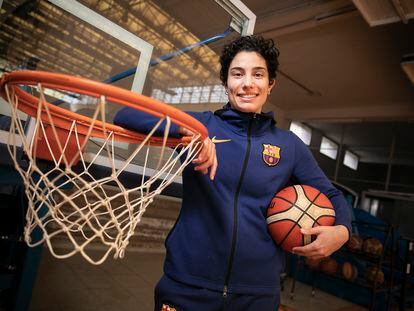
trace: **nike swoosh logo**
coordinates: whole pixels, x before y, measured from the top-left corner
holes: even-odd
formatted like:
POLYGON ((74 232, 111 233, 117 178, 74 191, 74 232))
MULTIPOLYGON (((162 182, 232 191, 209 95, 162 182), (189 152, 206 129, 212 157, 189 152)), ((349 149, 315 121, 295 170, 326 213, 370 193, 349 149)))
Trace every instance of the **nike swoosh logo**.
POLYGON ((216 136, 215 136, 210 140, 215 144, 220 143, 231 142, 231 139, 216 139, 216 136))

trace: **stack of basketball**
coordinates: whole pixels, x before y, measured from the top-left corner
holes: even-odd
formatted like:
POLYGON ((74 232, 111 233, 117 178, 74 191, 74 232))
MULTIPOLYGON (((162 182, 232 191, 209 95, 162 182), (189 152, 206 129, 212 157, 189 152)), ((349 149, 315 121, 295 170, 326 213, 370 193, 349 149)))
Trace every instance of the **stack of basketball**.
POLYGON ((344 262, 342 266, 342 275, 346 280, 351 281, 355 281, 358 275, 358 270, 356 266, 352 263, 348 261, 346 262, 344 262))
POLYGON ((306 256, 305 260, 305 264, 311 269, 315 270, 319 270, 320 266, 322 260, 321 259, 317 259, 307 258, 306 256))
POLYGON ((381 242, 376 238, 372 238, 372 237, 364 240, 362 248, 363 252, 367 253, 366 254, 378 257, 382 254, 383 250, 383 246, 381 242))
POLYGON ((377 285, 381 285, 384 283, 385 279, 383 271, 377 266, 371 266, 367 268, 365 272, 365 279, 370 283, 376 283, 377 285))
POLYGON ((331 257, 326 257, 321 261, 320 266, 321 271, 325 272, 327 274, 331 275, 335 275, 338 271, 339 266, 336 260, 331 257))
POLYGON ((353 235, 349 241, 347 247, 348 245, 348 249, 354 252, 358 252, 362 250, 363 243, 363 239, 361 237, 357 235, 353 235))

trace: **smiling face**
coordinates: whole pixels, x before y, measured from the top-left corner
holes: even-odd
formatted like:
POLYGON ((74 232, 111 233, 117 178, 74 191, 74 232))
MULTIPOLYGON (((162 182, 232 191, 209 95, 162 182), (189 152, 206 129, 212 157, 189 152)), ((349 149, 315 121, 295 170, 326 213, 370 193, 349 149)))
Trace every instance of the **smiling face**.
POLYGON ((226 89, 228 93, 230 104, 232 108, 243 112, 247 112, 260 113, 274 84, 274 80, 270 84, 266 61, 261 55, 256 52, 242 51, 235 56, 230 64, 227 79, 226 89))

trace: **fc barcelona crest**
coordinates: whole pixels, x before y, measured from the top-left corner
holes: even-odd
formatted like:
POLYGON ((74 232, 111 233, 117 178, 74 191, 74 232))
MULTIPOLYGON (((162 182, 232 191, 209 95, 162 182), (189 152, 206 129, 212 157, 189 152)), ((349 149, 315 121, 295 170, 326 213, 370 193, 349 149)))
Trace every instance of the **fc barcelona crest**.
POLYGON ((280 159, 280 147, 268 144, 263 144, 263 146, 262 157, 265 163, 269 166, 273 166, 277 165, 280 159))

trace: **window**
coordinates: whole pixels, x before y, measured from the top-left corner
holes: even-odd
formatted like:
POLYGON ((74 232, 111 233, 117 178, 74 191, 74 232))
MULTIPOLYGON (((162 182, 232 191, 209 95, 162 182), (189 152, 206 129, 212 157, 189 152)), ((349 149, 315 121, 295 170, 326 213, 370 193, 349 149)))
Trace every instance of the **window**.
POLYGON ((320 148, 320 152, 325 155, 335 160, 337 157, 338 149, 338 145, 334 142, 326 137, 322 137, 322 140, 320 148))
POLYGON ((192 91, 192 87, 183 87, 182 90, 183 88, 182 94, 183 94, 181 99, 181 103, 190 103, 191 99, 192 91))
POLYGON ((363 197, 361 203, 361 209, 369 213, 374 216, 377 216, 379 208, 380 208, 380 203, 379 199, 367 196, 365 197, 363 197))
POLYGON ((151 97, 170 104, 186 104, 193 103, 191 104, 206 103, 226 103, 228 99, 223 86, 221 85, 210 85, 206 86, 197 86, 179 87, 175 87, 169 88, 165 90, 155 89, 152 90, 151 97))
POLYGON ((191 103, 200 103, 200 98, 202 91, 202 87, 198 86, 193 86, 191 98, 191 103))
POLYGON ((379 200, 377 199, 373 199, 371 202, 370 211, 371 215, 376 216, 378 212, 379 204, 379 200))
POLYGON ((367 212, 370 212, 371 200, 369 197, 366 197, 362 199, 361 205, 361 209, 367 212))
POLYGON ((357 170, 359 160, 358 156, 347 150, 346 149, 343 163, 344 165, 354 170, 357 170))
POLYGON ((202 90, 200 99, 200 103, 208 103, 209 101, 210 94, 211 90, 211 86, 206 86, 202 87, 202 90))
POLYGON ((183 89, 181 88, 169 88, 172 94, 170 103, 175 104, 176 104, 180 103, 182 95, 183 89))
POLYGON ((303 124, 296 122, 292 122, 290 125, 290 131, 291 131, 299 137, 306 145, 310 145, 312 134, 312 129, 307 126, 303 124))
POLYGON ((158 100, 162 101, 164 97, 164 92, 163 92, 159 89, 154 89, 152 92, 151 97, 152 97, 158 100))
POLYGON ((226 98, 225 91, 224 87, 220 85, 214 85, 211 92, 210 101, 212 103, 223 103, 227 101, 225 100, 224 99, 226 98))

